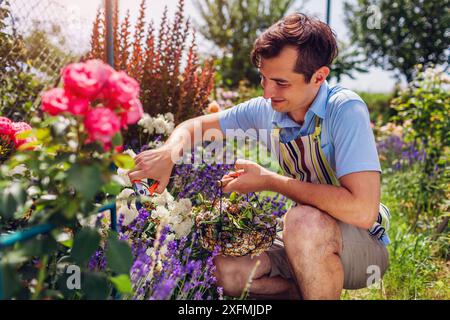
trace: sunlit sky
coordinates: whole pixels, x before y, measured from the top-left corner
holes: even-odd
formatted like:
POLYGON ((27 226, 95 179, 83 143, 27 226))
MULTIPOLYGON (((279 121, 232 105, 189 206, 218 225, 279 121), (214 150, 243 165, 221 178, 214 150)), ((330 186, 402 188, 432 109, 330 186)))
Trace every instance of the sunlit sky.
MULTIPOLYGON (((355 80, 346 77, 341 80, 341 84, 346 87, 355 90, 375 92, 384 92, 392 90, 395 82, 392 72, 388 72, 381 69, 371 67, 368 73, 355 73, 355 80)), ((82 31, 90 34, 91 23, 94 19, 97 8, 103 4, 103 0, 54 0, 57 2, 74 10, 81 15, 86 22, 86 29, 82 31)), ((338 38, 345 41, 348 40, 348 33, 344 22, 343 5, 344 1, 340 0, 331 0, 331 26, 336 33, 338 38)), ((167 6, 169 11, 169 17, 172 17, 177 5, 178 0, 147 0, 147 6, 146 13, 148 21, 151 19, 157 23, 160 21, 165 6, 167 6)), ((324 20, 326 15, 326 0, 310 0, 305 2, 300 0, 294 5, 294 9, 303 3, 303 11, 324 20)), ((139 8, 140 0, 119 0, 122 15, 129 9, 132 21, 136 19, 139 8)), ((185 9, 186 15, 192 18, 197 24, 201 24, 201 20, 192 0, 185 0, 185 9)), ((198 42, 200 51, 204 53, 211 52, 213 46, 203 39, 199 38, 198 42)))

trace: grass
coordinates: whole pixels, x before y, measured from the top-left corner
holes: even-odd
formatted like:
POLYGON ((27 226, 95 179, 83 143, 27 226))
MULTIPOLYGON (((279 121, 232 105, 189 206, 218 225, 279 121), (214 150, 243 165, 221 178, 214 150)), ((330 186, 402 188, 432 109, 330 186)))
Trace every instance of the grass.
POLYGON ((450 300, 450 263, 447 259, 449 238, 448 232, 435 239, 429 231, 415 232, 411 231, 408 215, 403 213, 406 209, 402 207, 401 194, 392 189, 397 187, 398 180, 403 178, 407 173, 398 172, 383 181, 383 193, 382 202, 390 208, 392 217, 390 232, 391 243, 388 247, 390 258, 390 265, 380 284, 368 288, 357 290, 343 290, 342 299, 367 299, 371 300, 380 299, 394 300, 399 299, 403 300, 420 299, 428 300, 439 299, 450 300))

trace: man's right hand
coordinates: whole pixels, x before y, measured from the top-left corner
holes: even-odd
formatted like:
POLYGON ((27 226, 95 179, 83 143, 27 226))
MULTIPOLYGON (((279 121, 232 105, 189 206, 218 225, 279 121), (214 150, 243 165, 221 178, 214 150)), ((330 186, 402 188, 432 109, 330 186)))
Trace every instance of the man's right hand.
POLYGON ((131 181, 149 178, 159 182, 159 186, 155 191, 158 193, 162 193, 169 182, 170 177, 174 164, 171 159, 171 150, 168 148, 162 147, 158 149, 145 151, 139 154, 135 158, 135 166, 128 174, 131 181))

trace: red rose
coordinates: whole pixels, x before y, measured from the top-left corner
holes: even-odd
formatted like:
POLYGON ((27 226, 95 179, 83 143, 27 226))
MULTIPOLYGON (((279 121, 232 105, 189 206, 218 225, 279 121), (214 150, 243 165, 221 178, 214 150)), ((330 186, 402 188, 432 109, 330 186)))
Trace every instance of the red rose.
POLYGON ((61 113, 69 110, 69 98, 64 89, 58 88, 54 88, 43 93, 42 98, 42 104, 41 106, 42 110, 48 113, 53 116, 57 115, 61 113))
POLYGON ((100 107, 98 108, 94 108, 88 111, 84 122, 86 130, 87 130, 89 137, 87 142, 98 141, 104 146, 111 142, 112 138, 116 133, 120 131, 120 119, 114 112, 107 108, 100 107))
POLYGON ((9 119, 5 117, 0 117, 0 135, 7 135, 7 136, 11 135, 12 131, 12 121, 9 119))
POLYGON ((127 110, 122 113, 121 120, 122 127, 126 129, 127 125, 134 124, 138 122, 141 118, 144 113, 144 111, 141 103, 139 99, 134 99, 128 104, 127 105, 127 110))
POLYGON ((138 83, 134 78, 129 77, 125 72, 122 71, 118 72, 114 72, 110 77, 106 86, 104 96, 107 99, 111 99, 122 105, 123 108, 126 108, 129 104, 131 100, 138 98, 140 89, 138 83))
POLYGON ((114 71, 110 66, 99 60, 90 60, 84 63, 78 63, 70 64, 63 70, 62 75, 64 87, 70 94, 83 98, 91 100, 95 99, 101 92, 110 76, 114 71))
POLYGON ((16 149, 17 148, 26 143, 32 142, 37 140, 33 137, 23 138, 19 138, 18 135, 26 131, 31 130, 32 130, 32 127, 28 124, 24 122, 15 122, 13 123, 12 124, 12 137, 14 141, 16 149))

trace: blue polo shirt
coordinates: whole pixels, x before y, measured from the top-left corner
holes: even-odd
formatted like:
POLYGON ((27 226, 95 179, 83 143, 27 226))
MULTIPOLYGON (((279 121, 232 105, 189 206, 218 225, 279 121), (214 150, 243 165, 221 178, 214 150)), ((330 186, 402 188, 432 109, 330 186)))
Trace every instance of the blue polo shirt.
POLYGON ((246 135, 259 140, 269 148, 271 147, 270 132, 275 126, 280 128, 280 141, 286 142, 308 134, 312 134, 314 130, 314 116, 320 117, 322 121, 321 146, 325 156, 338 178, 350 173, 364 171, 381 171, 376 145, 372 129, 370 125, 370 119, 368 109, 363 100, 353 91, 337 86, 331 86, 325 81, 321 86, 315 99, 306 113, 303 125, 297 123, 286 113, 278 112, 272 109, 270 100, 262 97, 255 98, 235 106, 220 113, 220 123, 222 131, 227 135, 236 135, 233 130, 240 129, 247 133, 246 135))

